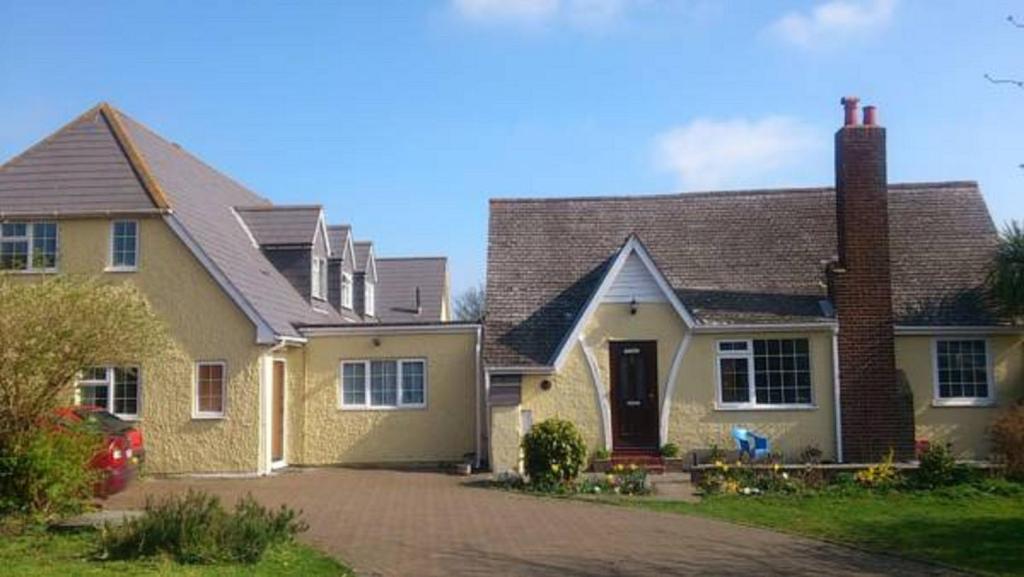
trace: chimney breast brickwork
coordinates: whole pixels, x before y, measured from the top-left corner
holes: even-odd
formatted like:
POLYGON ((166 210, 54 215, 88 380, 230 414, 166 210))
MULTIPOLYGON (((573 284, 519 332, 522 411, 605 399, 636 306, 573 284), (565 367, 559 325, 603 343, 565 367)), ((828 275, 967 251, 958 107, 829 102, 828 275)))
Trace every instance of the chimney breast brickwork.
POLYGON ((838 346, 843 457, 846 462, 867 462, 881 460, 892 448, 897 459, 911 459, 914 451, 914 421, 912 400, 897 373, 895 358, 890 267, 885 129, 875 124, 875 112, 871 110, 864 125, 849 122, 851 116, 856 118, 849 101, 856 107, 856 99, 844 99, 847 123, 836 133, 836 207, 839 260, 832 274, 832 293, 839 323, 838 346))

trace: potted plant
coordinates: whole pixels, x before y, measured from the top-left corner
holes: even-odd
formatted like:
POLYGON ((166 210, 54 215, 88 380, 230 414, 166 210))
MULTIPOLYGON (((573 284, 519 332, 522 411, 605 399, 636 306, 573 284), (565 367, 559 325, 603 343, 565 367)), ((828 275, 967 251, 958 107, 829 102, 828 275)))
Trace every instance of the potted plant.
POLYGON ((591 462, 591 467, 594 472, 603 473, 610 471, 612 466, 610 452, 605 448, 602 447, 595 450, 591 462))
POLYGON ((659 450, 667 472, 682 472, 684 467, 683 459, 680 455, 680 449, 677 444, 670 442, 663 445, 659 450))

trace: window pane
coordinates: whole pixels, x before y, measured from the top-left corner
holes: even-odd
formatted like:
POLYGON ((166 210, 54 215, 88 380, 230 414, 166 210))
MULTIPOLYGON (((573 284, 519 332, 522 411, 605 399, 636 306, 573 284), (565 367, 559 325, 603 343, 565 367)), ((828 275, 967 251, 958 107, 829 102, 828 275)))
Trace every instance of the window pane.
POLYGON ((398 401, 397 396, 397 363, 394 361, 373 361, 371 364, 371 395, 370 404, 373 406, 396 406, 398 401))
POLYGON ((26 270, 28 267, 28 242, 27 241, 0 241, 0 270, 26 270))
POLYGON ((723 403, 744 403, 749 402, 749 373, 748 360, 744 358, 721 358, 720 363, 720 375, 721 397, 723 403))
POLYGON ((32 268, 41 269, 51 269, 56 267, 57 253, 57 227, 56 223, 34 223, 33 229, 32 268))
POLYGON ((988 370, 985 341, 981 339, 971 340, 949 340, 936 342, 936 355, 937 375, 939 383, 938 392, 939 398, 988 398, 988 370))
POLYGON ((3 223, 0 227, 0 237, 25 237, 27 234, 27 227, 26 223, 3 223))
POLYGON ((224 366, 218 363, 199 364, 197 393, 198 397, 197 402, 198 411, 204 413, 222 413, 224 409, 224 366))
POLYGON ((402 363, 402 404, 423 404, 425 400, 424 373, 424 363, 421 361, 407 361, 402 363))
POLYGON ((811 384, 809 360, 809 344, 807 339, 763 339, 754 341, 755 383, 755 399, 758 404, 806 404, 811 402, 811 384))
POLYGON ((132 415, 138 415, 138 369, 134 368, 114 368, 114 377, 113 413, 117 414, 132 415))
POLYGON ((343 405, 365 405, 366 401, 365 394, 365 365, 361 363, 344 363, 343 368, 343 405))
POLYGON ((105 409, 108 408, 108 398, 109 392, 107 384, 84 383, 79 386, 80 405, 101 407, 105 409))

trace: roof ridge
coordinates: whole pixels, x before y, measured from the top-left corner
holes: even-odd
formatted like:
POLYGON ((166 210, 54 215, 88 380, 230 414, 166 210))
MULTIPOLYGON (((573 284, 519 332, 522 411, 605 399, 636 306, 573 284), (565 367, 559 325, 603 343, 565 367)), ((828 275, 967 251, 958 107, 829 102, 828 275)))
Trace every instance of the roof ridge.
POLYGON ((447 260, 447 256, 406 256, 404 257, 380 257, 376 258, 377 261, 388 260, 447 260))
POLYGON ((326 225, 327 229, 330 230, 338 230, 347 229, 351 230, 352 226, 348 224, 335 224, 333 225, 326 225))
MULTIPOLYGON (((742 196, 767 196, 791 194, 817 194, 834 192, 835 186, 744 189, 643 194, 594 195, 541 197, 500 197, 488 199, 491 204, 566 202, 620 201, 641 200, 662 200, 689 198, 720 198, 742 196)), ((978 188, 978 181, 966 180, 945 181, 900 182, 887 184, 890 191, 900 192, 922 188, 978 188)))
POLYGON ((273 204, 269 205, 241 205, 234 207, 236 210, 245 211, 260 211, 267 212, 293 210, 323 210, 323 205, 317 204, 313 204, 303 205, 299 204, 287 205, 278 205, 273 204))
POLYGON ((102 102, 98 107, 100 113, 105 119, 108 124, 115 139, 120 146, 133 170, 138 177, 143 187, 150 196, 155 205, 159 208, 170 209, 171 205, 162 187, 151 171, 144 157, 138 150, 130 136, 121 123, 118 111, 106 102, 102 102))

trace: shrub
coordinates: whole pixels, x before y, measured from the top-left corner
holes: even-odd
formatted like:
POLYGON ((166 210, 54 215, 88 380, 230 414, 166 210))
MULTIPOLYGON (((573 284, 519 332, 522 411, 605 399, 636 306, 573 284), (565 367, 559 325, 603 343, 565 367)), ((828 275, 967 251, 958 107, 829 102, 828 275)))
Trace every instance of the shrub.
POLYGON ((606 475, 589 477, 583 480, 576 489, 581 493, 594 494, 605 493, 623 495, 645 495, 651 492, 647 482, 648 472, 645 468, 634 465, 625 466, 618 464, 606 475))
POLYGON ((610 452, 606 448, 600 447, 594 451, 593 460, 606 460, 610 459, 610 452))
POLYGON ((667 458, 675 458, 679 457, 680 453, 680 449, 678 445, 674 443, 669 442, 662 446, 660 450, 661 456, 667 458))
POLYGON ((101 557, 108 559, 131 559, 165 554, 179 563, 198 564, 225 562, 255 563, 260 560, 265 550, 272 545, 290 541, 297 533, 307 530, 308 526, 298 518, 300 514, 284 506, 275 511, 268 510, 248 495, 237 502, 233 512, 226 511, 218 498, 205 493, 190 490, 185 496, 170 496, 160 502, 148 499, 143 516, 128 521, 119 527, 105 526, 100 537, 101 557))
POLYGON ((19 515, 33 522, 44 522, 59 517, 80 513, 92 497, 95 483, 100 480, 100 472, 89 465, 101 446, 102 438, 96 431, 84 426, 67 427, 60 429, 42 426, 35 429, 7 437, 0 445, 0 515, 19 515))
POLYGON ((1003 413, 993 422, 990 431, 994 454, 1006 464, 1007 474, 1010 478, 1024 481, 1024 402, 1018 402, 1003 413))
POLYGON ((822 460, 823 454, 822 450, 816 445, 808 445, 800 452, 799 457, 801 463, 806 464, 820 464, 822 460))
POLYGON ((894 465, 894 452, 891 448, 885 459, 880 463, 871 466, 856 473, 854 477, 855 481, 864 488, 881 489, 885 490, 898 487, 902 482, 902 476, 900 472, 894 465))
POLYGON ((537 488, 552 488, 559 485, 565 485, 576 479, 585 463, 587 451, 583 438, 573 423, 561 419, 553 418, 534 425, 524 437, 522 443, 524 454, 524 465, 530 484, 537 488))
POLYGON ((964 467, 957 465, 956 460, 945 445, 934 443, 922 451, 919 458, 919 466, 913 477, 914 484, 920 488, 931 489, 953 485, 967 480, 967 472, 964 467))

